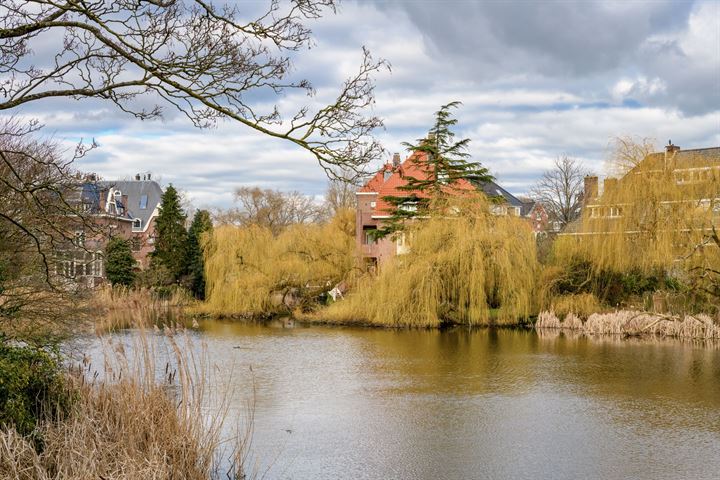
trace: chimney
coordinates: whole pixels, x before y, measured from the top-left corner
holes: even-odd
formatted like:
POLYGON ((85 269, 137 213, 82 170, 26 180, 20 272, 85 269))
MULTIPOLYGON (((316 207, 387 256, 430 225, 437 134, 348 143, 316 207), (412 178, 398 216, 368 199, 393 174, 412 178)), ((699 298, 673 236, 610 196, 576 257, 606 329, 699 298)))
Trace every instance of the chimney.
POLYGON ((138 172, 135 176, 135 180, 138 181, 140 181, 141 177, 139 173, 138 172))
POLYGON ((586 176, 584 179, 584 193, 583 202, 586 206, 592 199, 596 199, 598 196, 598 176, 586 176))
POLYGON ((671 140, 669 140, 668 144, 665 148, 666 150, 666 154, 673 154, 681 149, 680 148, 680 147, 673 144, 671 140))
POLYGON ((606 194, 612 193, 615 191, 618 184, 618 179, 616 178, 609 177, 604 180, 603 188, 604 186, 603 192, 604 196, 606 194))
POLYGON ((151 173, 148 173, 147 176, 147 180, 150 181, 151 179, 151 173))
POLYGON ((680 147, 673 144, 671 140, 669 140, 668 143, 665 148, 665 153, 664 157, 665 165, 666 170, 669 167, 668 162, 674 158, 676 152, 680 151, 680 147))
POLYGON ((399 153, 395 153, 393 154, 392 163, 394 168, 396 168, 400 166, 401 162, 400 154, 399 153))

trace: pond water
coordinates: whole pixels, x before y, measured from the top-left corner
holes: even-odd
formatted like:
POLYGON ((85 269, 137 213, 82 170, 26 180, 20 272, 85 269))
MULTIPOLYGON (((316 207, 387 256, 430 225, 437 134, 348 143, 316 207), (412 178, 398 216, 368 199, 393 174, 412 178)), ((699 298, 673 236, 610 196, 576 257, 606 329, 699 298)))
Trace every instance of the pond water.
POLYGON ((253 458, 270 479, 586 479, 720 479, 720 350, 717 346, 668 341, 640 341, 541 334, 529 330, 463 329, 436 331, 283 326, 282 322, 266 325, 205 320, 194 333, 206 346, 212 361, 218 365, 218 376, 234 386, 231 415, 240 415, 256 383, 253 458))

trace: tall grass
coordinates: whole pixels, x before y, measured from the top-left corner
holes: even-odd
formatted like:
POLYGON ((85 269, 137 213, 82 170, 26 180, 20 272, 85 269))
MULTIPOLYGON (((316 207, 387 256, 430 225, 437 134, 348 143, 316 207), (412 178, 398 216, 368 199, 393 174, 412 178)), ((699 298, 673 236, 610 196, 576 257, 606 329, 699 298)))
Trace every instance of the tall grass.
POLYGON ((720 340, 720 324, 708 315, 687 315, 681 316, 656 314, 636 311, 619 311, 608 313, 595 313, 590 315, 584 323, 577 317, 571 314, 561 321, 554 312, 543 312, 537 317, 536 328, 540 330, 551 329, 566 329, 578 331, 590 335, 656 336, 706 340, 720 340))
POLYGON ((392 326, 432 327, 447 323, 478 325, 494 323, 515 323, 533 313, 534 303, 535 277, 537 268, 534 239, 527 225, 519 218, 491 216, 488 203, 483 197, 468 197, 433 206, 434 212, 430 218, 420 220, 408 225, 405 235, 410 245, 410 253, 395 258, 391 263, 381 266, 379 275, 363 278, 347 298, 315 313, 316 320, 334 323, 361 323, 392 326))
POLYGON ((167 324, 171 325, 177 323, 183 318, 185 309, 195 303, 194 299, 185 291, 179 288, 172 291, 169 295, 161 296, 147 288, 140 288, 136 289, 119 286, 112 287, 106 286, 94 292, 90 301, 91 315, 96 333, 100 334, 127 328, 137 327, 150 328, 167 324))
POLYGON ((43 448, 38 452, 31 440, 10 430, 0 432, 0 478, 37 479, 200 479, 220 478, 241 479, 248 478, 249 444, 252 432, 252 408, 248 409, 245 427, 236 429, 230 438, 226 427, 227 393, 213 386, 212 371, 205 354, 196 354, 193 342, 183 331, 167 328, 164 334, 149 334, 143 331, 127 344, 106 338, 104 367, 93 374, 92 364, 81 365, 72 377, 78 399, 65 419, 48 419, 37 429, 43 448), (164 367, 157 364, 157 350, 162 343, 172 352, 164 367))

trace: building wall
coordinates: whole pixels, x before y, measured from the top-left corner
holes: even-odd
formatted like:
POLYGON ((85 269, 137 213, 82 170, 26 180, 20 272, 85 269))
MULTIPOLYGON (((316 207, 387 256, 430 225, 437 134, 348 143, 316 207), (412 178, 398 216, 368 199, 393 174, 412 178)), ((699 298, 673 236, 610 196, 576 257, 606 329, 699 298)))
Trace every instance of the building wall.
POLYGON ((378 195, 376 192, 371 194, 361 194, 357 195, 356 221, 356 246, 357 250, 360 254, 369 264, 377 266, 381 265, 396 254, 396 245, 394 241, 387 237, 374 241, 369 241, 366 235, 367 227, 376 228, 382 228, 382 219, 373 218, 373 214, 378 195))
POLYGON ((530 224, 533 231, 536 235, 540 233, 548 231, 548 216, 546 211, 541 204, 536 202, 526 218, 530 224))

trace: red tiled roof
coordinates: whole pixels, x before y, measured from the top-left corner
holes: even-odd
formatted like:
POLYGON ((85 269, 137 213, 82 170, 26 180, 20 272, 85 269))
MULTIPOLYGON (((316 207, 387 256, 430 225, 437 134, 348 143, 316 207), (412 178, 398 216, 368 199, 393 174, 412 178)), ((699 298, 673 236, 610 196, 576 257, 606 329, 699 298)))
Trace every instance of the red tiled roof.
POLYGON ((358 192, 365 193, 377 193, 379 188, 384 182, 384 171, 392 171, 392 165, 388 163, 383 166, 358 192))
MULTIPOLYGON (((430 178, 431 174, 427 161, 427 154, 423 152, 414 152, 399 167, 394 167, 390 164, 385 164, 381 169, 359 192, 378 192, 378 197, 374 211, 372 216, 391 216, 394 206, 383 199, 385 197, 401 197, 414 195, 421 198, 427 198, 428 194, 418 191, 406 190, 402 188, 408 184, 407 177, 425 180, 430 178), (385 180, 385 171, 392 171, 391 176, 385 180)), ((475 190, 474 186, 467 180, 461 179, 453 185, 452 190, 475 190)))

